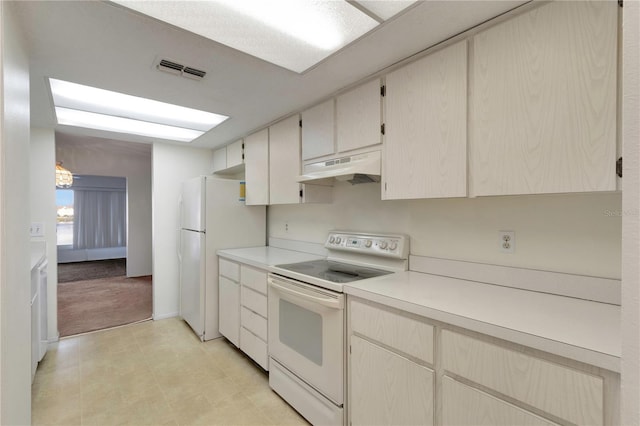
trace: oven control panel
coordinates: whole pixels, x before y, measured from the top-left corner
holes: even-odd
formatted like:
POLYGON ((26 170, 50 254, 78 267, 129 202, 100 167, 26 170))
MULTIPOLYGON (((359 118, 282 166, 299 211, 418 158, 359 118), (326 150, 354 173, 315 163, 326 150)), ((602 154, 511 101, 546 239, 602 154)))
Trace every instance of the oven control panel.
POLYGON ((331 250, 338 250, 368 254, 369 255, 391 257, 403 259, 407 259, 409 248, 409 236, 401 234, 358 234, 333 231, 329 233, 325 243, 325 247, 331 250))

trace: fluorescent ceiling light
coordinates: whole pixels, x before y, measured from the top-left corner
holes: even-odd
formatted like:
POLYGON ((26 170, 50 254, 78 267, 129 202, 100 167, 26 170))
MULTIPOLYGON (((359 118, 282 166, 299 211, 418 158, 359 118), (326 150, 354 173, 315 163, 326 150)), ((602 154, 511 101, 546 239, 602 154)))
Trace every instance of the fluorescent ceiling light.
POLYGON ((296 72, 301 73, 376 27, 380 23, 345 0, 225 0, 191 1, 114 0, 114 2, 155 18, 296 72))
POLYGON ((201 131, 165 125, 109 115, 95 113, 65 108, 63 107, 55 107, 58 124, 107 131, 159 138, 184 142, 189 142, 205 133, 201 131))
POLYGON ((226 116, 106 90, 55 79, 49 79, 58 122, 60 124, 84 127, 95 129, 189 142, 226 120, 226 116))

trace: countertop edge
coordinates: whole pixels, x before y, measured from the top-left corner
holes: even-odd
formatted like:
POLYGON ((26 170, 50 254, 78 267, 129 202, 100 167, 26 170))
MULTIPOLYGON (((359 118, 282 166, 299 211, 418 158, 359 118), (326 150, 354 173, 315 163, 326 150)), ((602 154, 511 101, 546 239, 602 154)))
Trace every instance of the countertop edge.
POLYGON ((421 305, 407 301, 345 285, 344 293, 424 317, 504 340, 591 365, 618 373, 620 372, 620 357, 600 352, 516 330, 499 325, 489 323, 421 305))
POLYGON ((217 250, 216 255, 222 258, 269 271, 274 264, 298 262, 323 258, 321 256, 310 253, 268 246, 258 246, 254 247, 226 249, 217 250), (254 251, 253 255, 247 255, 248 251, 254 251), (289 262, 288 256, 293 259, 289 262), (275 263, 273 262, 276 258, 278 259, 275 263))
POLYGON ((234 254, 226 252, 223 250, 217 252, 217 256, 221 258, 238 262, 251 266, 258 268, 267 269, 269 265, 249 258, 234 254))

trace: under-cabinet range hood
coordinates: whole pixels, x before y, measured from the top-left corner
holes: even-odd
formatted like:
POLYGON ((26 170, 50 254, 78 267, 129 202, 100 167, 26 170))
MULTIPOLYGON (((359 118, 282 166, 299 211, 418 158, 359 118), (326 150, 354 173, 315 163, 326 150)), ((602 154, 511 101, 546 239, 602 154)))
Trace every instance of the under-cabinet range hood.
POLYGON ((303 174, 297 178, 298 182, 310 182, 334 178, 338 180, 347 181, 353 184, 376 182, 380 182, 381 166, 381 153, 379 150, 365 153, 357 154, 306 164, 303 167, 303 174))

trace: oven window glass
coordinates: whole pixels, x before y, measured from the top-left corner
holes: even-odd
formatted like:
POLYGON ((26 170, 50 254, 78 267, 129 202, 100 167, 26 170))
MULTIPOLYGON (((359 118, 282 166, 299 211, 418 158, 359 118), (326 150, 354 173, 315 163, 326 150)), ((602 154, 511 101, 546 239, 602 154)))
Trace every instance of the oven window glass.
POLYGON ((322 316, 285 300, 280 299, 279 304, 279 337, 281 342, 301 355, 318 365, 322 367, 322 316))

